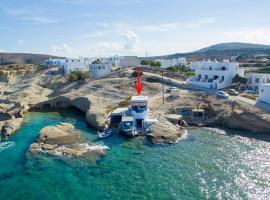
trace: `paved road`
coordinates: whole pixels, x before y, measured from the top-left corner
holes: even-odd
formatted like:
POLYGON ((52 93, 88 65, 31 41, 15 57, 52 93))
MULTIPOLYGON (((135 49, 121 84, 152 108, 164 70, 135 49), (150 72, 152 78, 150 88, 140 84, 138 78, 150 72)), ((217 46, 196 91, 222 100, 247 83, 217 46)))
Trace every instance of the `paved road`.
MULTIPOLYGON (((216 92, 215 92, 211 90, 195 87, 190 86, 186 85, 186 82, 184 81, 176 80, 171 78, 165 77, 164 78, 164 82, 168 84, 172 84, 179 87, 183 87, 183 86, 188 90, 192 90, 203 91, 209 94, 210 95, 216 95, 216 92)), ((255 106, 256 102, 257 101, 253 100, 240 96, 230 96, 229 98, 230 100, 239 101, 249 104, 253 106, 255 106)), ((161 75, 156 74, 149 72, 143 72, 149 75, 155 76, 159 78, 161 78, 161 75)))
POLYGON ((242 101, 243 102, 254 106, 256 103, 256 102, 257 101, 253 100, 240 96, 230 96, 229 99, 237 101, 242 101))

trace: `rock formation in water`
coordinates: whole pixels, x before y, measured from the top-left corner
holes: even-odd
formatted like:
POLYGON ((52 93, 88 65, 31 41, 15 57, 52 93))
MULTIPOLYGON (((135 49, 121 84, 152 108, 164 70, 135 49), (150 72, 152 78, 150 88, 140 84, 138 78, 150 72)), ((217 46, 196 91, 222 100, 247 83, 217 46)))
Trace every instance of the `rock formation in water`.
POLYGON ((61 123, 56 126, 49 126, 45 127, 41 130, 38 139, 30 147, 28 151, 33 154, 43 152, 51 155, 66 156, 75 156, 98 155, 98 156, 106 154, 107 147, 106 146, 90 144, 90 145, 84 142, 76 131, 73 125, 66 123, 61 123))
POLYGON ((161 116, 158 122, 158 123, 151 126, 151 139, 154 144, 173 144, 178 143, 183 135, 184 135, 185 131, 181 126, 175 125, 170 122, 165 118, 161 116))

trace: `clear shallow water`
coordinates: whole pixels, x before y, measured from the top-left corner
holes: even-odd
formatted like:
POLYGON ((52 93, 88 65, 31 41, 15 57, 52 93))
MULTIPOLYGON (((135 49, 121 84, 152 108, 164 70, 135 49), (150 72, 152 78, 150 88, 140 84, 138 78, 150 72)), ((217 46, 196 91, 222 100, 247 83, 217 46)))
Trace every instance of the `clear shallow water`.
POLYGON ((96 163, 89 160, 70 159, 65 160, 54 157, 42 156, 35 158, 26 155, 27 148, 36 138, 42 127, 49 125, 54 125, 60 122, 66 122, 74 124, 80 131, 83 137, 88 141, 98 142, 95 131, 87 126, 83 115, 75 111, 57 113, 31 113, 26 116, 26 121, 20 130, 8 141, 0 144, 0 199, 141 199, 269 199, 270 191, 270 143, 259 140, 247 138, 236 135, 228 134, 223 131, 204 129, 191 129, 186 140, 182 141, 176 145, 155 146, 142 138, 138 138, 130 140, 117 135, 100 142, 110 147, 110 151, 96 163))

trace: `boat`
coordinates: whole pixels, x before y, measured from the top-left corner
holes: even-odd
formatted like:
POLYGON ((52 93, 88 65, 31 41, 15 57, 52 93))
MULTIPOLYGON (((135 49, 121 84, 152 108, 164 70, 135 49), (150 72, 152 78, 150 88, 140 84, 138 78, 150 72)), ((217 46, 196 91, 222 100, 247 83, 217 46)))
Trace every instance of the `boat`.
POLYGON ((112 133, 113 132, 112 129, 107 129, 103 131, 99 133, 98 134, 98 138, 102 139, 105 138, 109 137, 112 133))

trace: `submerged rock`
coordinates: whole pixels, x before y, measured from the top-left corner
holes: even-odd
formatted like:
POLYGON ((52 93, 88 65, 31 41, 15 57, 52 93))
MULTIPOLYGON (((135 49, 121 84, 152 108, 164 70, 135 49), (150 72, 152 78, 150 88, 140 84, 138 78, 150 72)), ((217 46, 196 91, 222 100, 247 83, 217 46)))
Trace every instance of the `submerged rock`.
POLYGON ((184 134, 185 130, 183 130, 180 126, 176 125, 174 125, 165 118, 163 117, 161 117, 158 122, 158 123, 151 126, 151 139, 154 144, 174 144, 179 142, 181 138, 184 134))
POLYGON ((30 146, 29 151, 31 153, 36 153, 43 152, 52 155, 65 156, 73 156, 78 157, 76 156, 91 155, 104 155, 109 147, 100 145, 90 145, 84 142, 76 131, 74 126, 70 124, 66 123, 61 123, 56 126, 48 126, 42 129, 38 138, 35 143, 30 146))

